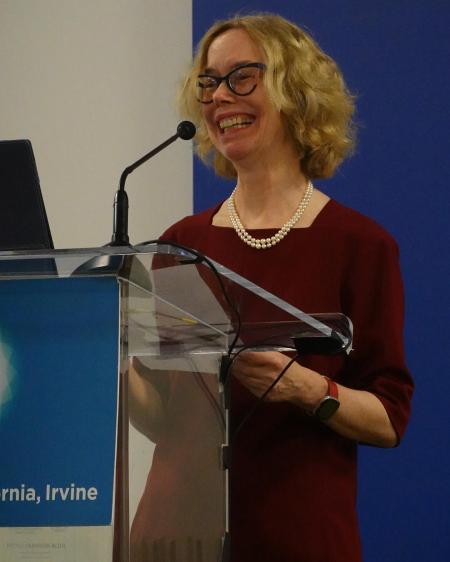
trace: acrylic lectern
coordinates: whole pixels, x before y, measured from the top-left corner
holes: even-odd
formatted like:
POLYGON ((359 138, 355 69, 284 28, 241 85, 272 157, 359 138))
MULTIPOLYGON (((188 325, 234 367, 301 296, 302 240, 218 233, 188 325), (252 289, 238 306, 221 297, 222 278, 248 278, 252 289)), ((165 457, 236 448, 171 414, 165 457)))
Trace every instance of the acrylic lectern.
POLYGON ((244 347, 290 351, 303 346, 313 352, 350 350, 352 337, 351 322, 340 314, 308 315, 216 263, 190 250, 164 243, 135 247, 0 253, 0 560, 4 562, 35 561, 58 562, 221 562, 226 559, 228 539, 227 468, 228 422, 226 384, 222 358, 244 347), (259 310, 258 316, 247 315, 246 310, 259 310))

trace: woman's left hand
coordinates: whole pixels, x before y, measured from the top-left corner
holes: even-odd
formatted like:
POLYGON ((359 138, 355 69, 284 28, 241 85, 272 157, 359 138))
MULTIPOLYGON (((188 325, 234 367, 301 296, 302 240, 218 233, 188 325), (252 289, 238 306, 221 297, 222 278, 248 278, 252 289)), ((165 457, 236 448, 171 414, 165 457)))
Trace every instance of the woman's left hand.
MULTIPOLYGON (((283 401, 293 403, 307 410, 311 410, 318 404, 325 394, 327 389, 327 384, 324 378, 316 372, 306 368, 294 361, 264 400, 278 402, 283 401)), ((256 397, 260 398, 292 359, 281 352, 269 351, 260 352, 246 351, 239 354, 233 363, 232 374, 256 397)))
MULTIPOLYGON (((372 393, 365 391, 352 389, 338 384, 340 405, 336 413, 325 423, 332 429, 341 435, 354 440, 384 447, 393 447, 397 442, 397 436, 384 407, 379 399, 372 393)), ((328 386, 325 378, 320 374, 301 365, 295 361, 286 371, 284 375, 264 400, 275 402, 289 402, 298 406, 311 414, 326 394, 328 386)), ((260 352, 246 351, 238 355, 233 363, 232 374, 256 397, 260 398, 290 361, 289 357, 281 353, 272 351, 260 352)))

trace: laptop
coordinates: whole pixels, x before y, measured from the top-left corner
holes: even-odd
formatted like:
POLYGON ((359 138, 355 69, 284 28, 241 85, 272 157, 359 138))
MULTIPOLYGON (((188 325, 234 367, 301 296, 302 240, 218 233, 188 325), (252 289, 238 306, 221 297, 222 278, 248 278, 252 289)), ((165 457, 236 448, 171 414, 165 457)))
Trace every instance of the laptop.
MULTIPOLYGON (((30 140, 1 140, 0 145, 0 251, 53 250, 53 242, 43 200, 35 160, 30 140)), ((40 275, 54 276, 57 271, 54 259, 29 259, 27 260, 0 260, 0 277, 40 275)))
POLYGON ((1 140, 0 145, 0 251, 15 250, 24 250, 53 249, 53 243, 43 200, 32 146, 30 140, 1 140))

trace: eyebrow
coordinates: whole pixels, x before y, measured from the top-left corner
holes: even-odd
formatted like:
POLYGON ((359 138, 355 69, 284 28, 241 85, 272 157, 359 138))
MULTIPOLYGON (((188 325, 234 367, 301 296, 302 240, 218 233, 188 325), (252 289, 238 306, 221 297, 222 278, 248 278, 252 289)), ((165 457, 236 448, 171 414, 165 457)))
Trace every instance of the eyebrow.
MULTIPOLYGON (((227 74, 232 71, 239 67, 244 65, 253 63, 259 61, 248 60, 244 60, 242 61, 238 61, 232 64, 230 68, 226 74, 227 74)), ((211 67, 207 67, 202 71, 202 75, 203 74, 217 75, 217 70, 211 67)))

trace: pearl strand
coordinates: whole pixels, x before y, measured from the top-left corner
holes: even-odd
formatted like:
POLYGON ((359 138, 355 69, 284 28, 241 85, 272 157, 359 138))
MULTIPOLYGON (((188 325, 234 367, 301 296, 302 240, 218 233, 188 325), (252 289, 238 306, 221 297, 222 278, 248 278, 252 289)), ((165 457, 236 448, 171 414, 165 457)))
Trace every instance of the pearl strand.
POLYGON ((234 200, 234 196, 237 186, 233 191, 228 200, 227 205, 228 214, 233 227, 241 240, 248 245, 257 249, 267 249, 279 243, 284 238, 300 219, 310 202, 313 191, 313 183, 309 180, 303 197, 297 209, 292 217, 278 230, 276 234, 268 238, 257 239, 250 235, 244 227, 241 222, 235 207, 234 200))

